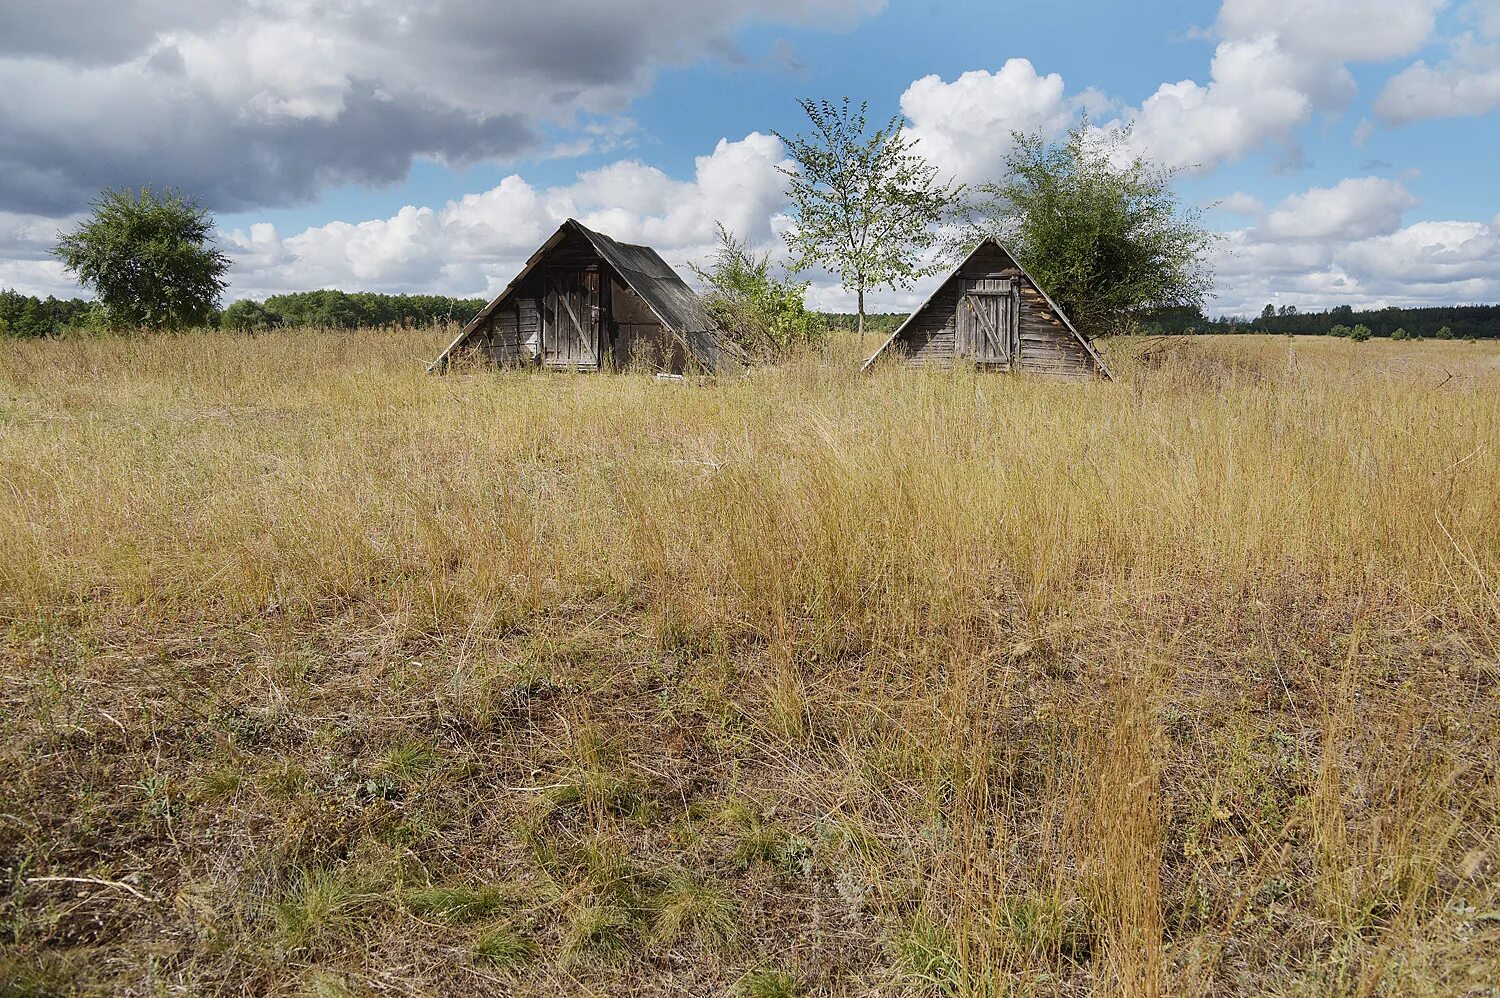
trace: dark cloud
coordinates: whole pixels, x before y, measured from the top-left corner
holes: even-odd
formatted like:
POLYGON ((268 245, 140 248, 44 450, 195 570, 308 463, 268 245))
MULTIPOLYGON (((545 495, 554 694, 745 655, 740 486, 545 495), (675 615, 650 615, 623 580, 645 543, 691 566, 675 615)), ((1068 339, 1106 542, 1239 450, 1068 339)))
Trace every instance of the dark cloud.
POLYGON ((309 200, 323 187, 351 182, 381 185, 405 177, 413 156, 425 156, 457 164, 516 155, 539 147, 540 137, 533 125, 519 114, 480 118, 435 104, 381 99, 370 82, 357 82, 341 114, 330 120, 283 120, 256 124, 224 119, 191 107, 176 109, 172 120, 155 124, 180 127, 187 141, 166 149, 153 143, 113 149, 108 156, 68 135, 33 134, 28 142, 0 146, 0 204, 13 211, 49 215, 74 212, 105 187, 174 187, 196 196, 215 211, 237 211, 309 200))
POLYGON ((50 58, 74 63, 109 64, 136 56, 149 48, 160 34, 185 29, 200 29, 224 20, 235 7, 232 3, 173 0, 111 0, 105 5, 96 0, 5 0, 0 5, 0 56, 14 55, 35 58, 50 58))
POLYGON ((174 186, 201 198, 214 210, 234 211, 299 203, 336 183, 384 184, 404 177, 415 157, 455 163, 509 159, 542 151, 544 131, 586 126, 622 111, 647 88, 659 66, 710 58, 737 59, 733 30, 746 20, 799 21, 853 18, 880 8, 884 0, 646 0, 637 4, 584 0, 497 4, 489 0, 339 0, 313 5, 288 0, 260 0, 256 4, 191 0, 0 0, 0 155, 0 211, 58 215, 81 209, 103 186, 174 186))

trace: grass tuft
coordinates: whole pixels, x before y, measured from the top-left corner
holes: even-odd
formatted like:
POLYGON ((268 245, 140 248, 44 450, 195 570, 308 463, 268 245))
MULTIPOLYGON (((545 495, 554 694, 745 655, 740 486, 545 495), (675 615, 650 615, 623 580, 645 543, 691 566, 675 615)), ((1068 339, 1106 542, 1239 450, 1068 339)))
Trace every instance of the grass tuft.
POLYGON ((535 941, 508 927, 499 927, 486 932, 477 939, 474 946, 474 954, 500 971, 514 971, 532 961, 538 954, 539 948, 535 941))
POLYGON ((359 912, 380 899, 350 880, 343 872, 327 869, 308 870, 271 905, 277 945, 288 951, 317 950, 350 937, 359 926, 359 912))
POLYGON ((670 946, 687 934, 708 946, 722 945, 733 939, 737 929, 737 912, 735 904, 722 885, 707 883, 684 873, 676 873, 669 877, 666 884, 654 899, 656 908, 652 936, 659 943, 670 946))
POLYGON ((636 927, 634 914, 627 908, 615 903, 581 904, 569 913, 564 927, 562 949, 564 956, 574 961, 595 957, 611 957, 626 953, 631 949, 636 927))
POLYGON ((735 984, 732 993, 736 998, 803 998, 809 993, 797 976, 787 971, 768 968, 755 968, 742 975, 735 984))
POLYGON ((509 887, 498 885, 429 885, 420 887, 409 888, 402 893, 402 899, 407 908, 417 914, 452 924, 468 924, 486 920, 513 911, 517 903, 517 893, 509 887))

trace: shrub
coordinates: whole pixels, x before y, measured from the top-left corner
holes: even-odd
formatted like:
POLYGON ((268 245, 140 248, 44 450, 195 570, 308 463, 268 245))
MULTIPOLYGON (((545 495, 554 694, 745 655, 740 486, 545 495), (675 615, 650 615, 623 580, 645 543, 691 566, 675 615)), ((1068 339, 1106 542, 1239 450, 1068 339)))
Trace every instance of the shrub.
POLYGON ((796 345, 814 342, 825 336, 826 327, 819 316, 805 309, 805 296, 810 282, 799 282, 786 277, 779 279, 771 275, 769 253, 755 254, 748 244, 719 224, 719 249, 707 268, 691 265, 695 275, 708 286, 704 304, 715 320, 731 339, 753 356, 775 356, 796 345))
POLYGON ((1399 328, 1392 332, 1390 339, 1398 341, 1403 341, 1408 339, 1408 334, 1404 328, 1399 328))
POLYGON ((1372 334, 1371 330, 1363 324, 1358 324, 1349 332, 1349 338, 1357 342, 1363 342, 1369 340, 1372 334))
POLYGON ((1351 333, 1350 327, 1341 324, 1336 324, 1329 329, 1328 334, 1331 336, 1345 338, 1349 337, 1351 333))
POLYGON ((1436 338, 1440 340, 1450 340, 1454 338, 1454 334, 1450 326, 1444 325, 1436 332, 1436 338))

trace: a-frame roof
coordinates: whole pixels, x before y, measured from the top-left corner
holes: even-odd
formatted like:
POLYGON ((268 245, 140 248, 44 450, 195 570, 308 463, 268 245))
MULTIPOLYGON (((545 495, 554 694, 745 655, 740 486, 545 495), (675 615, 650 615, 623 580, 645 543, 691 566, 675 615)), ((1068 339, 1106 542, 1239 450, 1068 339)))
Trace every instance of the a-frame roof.
POLYGON ((936 287, 924 302, 915 310, 908 317, 862 366, 861 370, 867 370, 902 334, 919 316, 929 308, 940 291, 986 246, 992 246, 1005 255, 1040 294, 1070 333, 1076 338, 1097 366, 1099 372, 1106 378, 1112 378, 1110 371, 1090 340, 1077 329, 1059 305, 1053 300, 1044 287, 1031 276, 1009 250, 993 236, 985 236, 936 287))
POLYGON ((640 296, 668 333, 678 339, 693 358, 709 370, 717 370, 725 363, 737 364, 741 362, 732 349, 725 347, 716 323, 707 313, 700 299, 668 264, 650 247, 619 242, 570 218, 529 259, 518 275, 463 328, 455 339, 429 367, 429 371, 443 370, 455 349, 463 345, 516 290, 538 265, 571 234, 582 237, 607 264, 640 296))

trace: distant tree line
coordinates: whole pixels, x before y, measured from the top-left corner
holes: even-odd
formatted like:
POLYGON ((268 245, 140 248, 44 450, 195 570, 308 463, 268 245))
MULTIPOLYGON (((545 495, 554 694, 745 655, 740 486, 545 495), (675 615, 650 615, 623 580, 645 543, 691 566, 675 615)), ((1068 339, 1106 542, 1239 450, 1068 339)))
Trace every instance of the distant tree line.
POLYGON ((60 299, 50 296, 44 299, 20 294, 13 290, 0 290, 0 334, 24 337, 44 337, 58 334, 69 330, 91 328, 94 321, 95 302, 81 299, 60 299))
POLYGON ((1390 307, 1376 310, 1356 310, 1346 304, 1324 311, 1301 312, 1294 306, 1277 307, 1269 305, 1256 317, 1232 316, 1208 317, 1197 307, 1187 307, 1156 310, 1145 315, 1140 324, 1140 332, 1153 335, 1171 335, 1197 333, 1270 333, 1310 335, 1354 336, 1354 331, 1362 328, 1372 337, 1405 338, 1466 339, 1500 338, 1500 305, 1478 305, 1405 308, 1390 307))
MULTIPOLYGON (((262 301, 242 300, 207 315, 204 325, 239 331, 256 331, 288 326, 310 326, 351 329, 397 326, 424 326, 436 323, 467 323, 486 304, 485 300, 452 298, 434 295, 392 295, 328 290, 274 295, 262 301)), ((0 292, 0 336, 45 337, 109 327, 98 302, 82 299, 37 298, 8 289, 0 292)))
POLYGON ((287 326, 310 326, 351 329, 393 326, 419 326, 451 322, 466 324, 487 304, 487 299, 462 299, 436 295, 394 295, 364 292, 351 293, 335 290, 319 290, 269 296, 262 302, 246 299, 234 302, 220 314, 218 324, 226 329, 255 330, 287 326))
MULTIPOLYGON (((907 319, 908 313, 866 313, 864 320, 865 330, 883 336, 889 336, 907 319)), ((857 326, 857 315, 853 313, 816 313, 829 329, 855 330, 857 326)))

